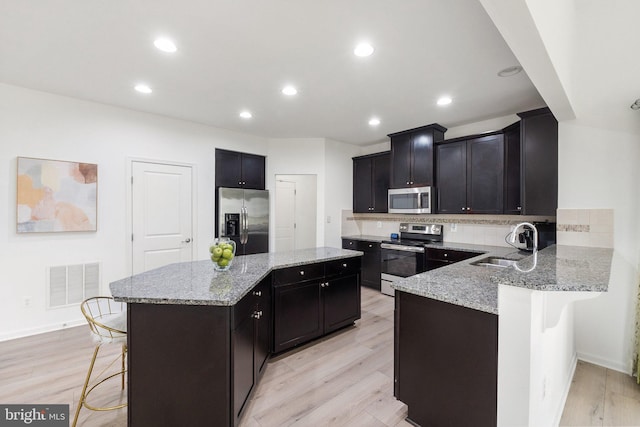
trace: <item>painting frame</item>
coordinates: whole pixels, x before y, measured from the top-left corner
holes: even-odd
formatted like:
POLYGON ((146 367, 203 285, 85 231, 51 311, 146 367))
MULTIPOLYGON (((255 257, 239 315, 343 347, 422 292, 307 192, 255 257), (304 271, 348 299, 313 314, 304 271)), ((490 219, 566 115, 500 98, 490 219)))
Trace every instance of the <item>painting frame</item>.
POLYGON ((18 156, 16 162, 16 232, 20 234, 25 233, 91 232, 97 232, 98 186, 98 164, 91 163, 18 156))

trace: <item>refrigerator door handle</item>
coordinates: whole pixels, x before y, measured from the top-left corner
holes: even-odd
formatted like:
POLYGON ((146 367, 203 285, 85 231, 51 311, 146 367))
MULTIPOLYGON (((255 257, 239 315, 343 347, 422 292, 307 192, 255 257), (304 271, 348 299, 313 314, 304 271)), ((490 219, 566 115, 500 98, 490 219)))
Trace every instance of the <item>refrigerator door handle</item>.
POLYGON ((241 214, 242 218, 242 223, 241 242, 242 244, 246 244, 248 239, 248 219, 247 208, 243 206, 241 214))

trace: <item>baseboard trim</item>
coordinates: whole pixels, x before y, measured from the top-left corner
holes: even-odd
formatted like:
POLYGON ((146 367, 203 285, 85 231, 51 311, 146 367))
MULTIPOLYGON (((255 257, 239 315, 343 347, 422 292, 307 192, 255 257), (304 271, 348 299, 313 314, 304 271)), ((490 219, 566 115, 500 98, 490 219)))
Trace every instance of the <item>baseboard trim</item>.
POLYGON ((77 326, 86 325, 86 319, 79 319, 72 321, 68 321, 61 324, 59 323, 41 326, 39 327, 10 332, 10 333, 0 335, 0 342, 16 339, 23 338, 48 332, 52 332, 64 329, 77 326))
POLYGON ((630 364, 628 366, 617 361, 613 361, 606 359, 590 354, 578 352, 577 355, 578 359, 586 362, 607 368, 613 370, 624 373, 631 376, 632 368, 630 364))

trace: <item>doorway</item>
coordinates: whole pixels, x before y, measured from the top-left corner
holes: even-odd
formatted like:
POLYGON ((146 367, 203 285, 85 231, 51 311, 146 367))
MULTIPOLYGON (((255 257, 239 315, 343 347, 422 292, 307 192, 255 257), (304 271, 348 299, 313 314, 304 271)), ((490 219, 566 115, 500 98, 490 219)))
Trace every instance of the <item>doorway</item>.
POLYGON ((193 256, 192 217, 192 166, 136 161, 132 161, 131 168, 132 261, 132 274, 136 274, 172 263, 191 261, 193 256))
POLYGON ((285 251, 316 247, 317 223, 317 175, 276 175, 275 204, 275 251, 285 251))

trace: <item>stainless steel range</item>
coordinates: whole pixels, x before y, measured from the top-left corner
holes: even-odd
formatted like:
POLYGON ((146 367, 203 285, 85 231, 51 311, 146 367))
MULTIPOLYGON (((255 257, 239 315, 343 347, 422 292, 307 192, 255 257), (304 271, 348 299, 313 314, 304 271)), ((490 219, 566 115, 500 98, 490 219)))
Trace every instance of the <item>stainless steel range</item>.
POLYGON ((400 239, 383 241, 381 245, 381 256, 382 260, 381 271, 381 292, 387 295, 394 296, 394 291, 391 287, 392 283, 399 278, 407 277, 427 271, 427 265, 424 245, 427 243, 438 242, 442 242, 443 238, 443 226, 434 224, 400 223, 400 239))

